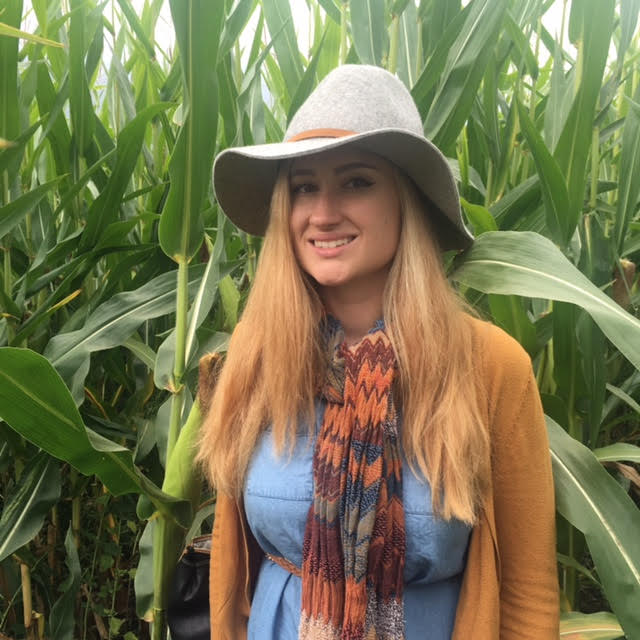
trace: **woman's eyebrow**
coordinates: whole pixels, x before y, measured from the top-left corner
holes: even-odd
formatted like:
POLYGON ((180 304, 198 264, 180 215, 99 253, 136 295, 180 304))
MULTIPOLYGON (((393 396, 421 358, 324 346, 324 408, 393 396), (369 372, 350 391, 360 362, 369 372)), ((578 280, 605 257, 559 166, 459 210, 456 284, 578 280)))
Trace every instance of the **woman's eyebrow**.
POLYGON ((334 171, 335 174, 339 174, 355 169, 363 169, 361 168, 377 171, 379 170, 378 167, 362 162, 352 162, 335 168, 334 171))
POLYGON ((292 170, 289 175, 292 177, 303 175, 304 176, 313 175, 316 173, 311 169, 302 168, 299 168, 292 170))

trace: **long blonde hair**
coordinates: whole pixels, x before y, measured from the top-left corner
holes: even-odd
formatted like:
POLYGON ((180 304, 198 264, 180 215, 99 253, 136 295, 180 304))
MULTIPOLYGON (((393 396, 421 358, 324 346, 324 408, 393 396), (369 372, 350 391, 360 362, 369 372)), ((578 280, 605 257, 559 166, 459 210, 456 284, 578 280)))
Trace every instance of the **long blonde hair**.
MULTIPOLYGON (((395 173, 402 215, 402 226, 398 247, 385 288, 383 310, 386 329, 395 350, 399 368, 402 415, 401 433, 404 451, 411 468, 418 468, 431 484, 434 511, 446 519, 454 517, 473 525, 488 481, 489 442, 479 408, 479 391, 474 384, 470 325, 463 312, 464 306, 448 283, 441 264, 439 251, 416 188, 399 170, 395 173)), ((293 446, 299 421, 314 425, 314 396, 323 372, 319 328, 324 308, 309 278, 302 272, 295 257, 289 231, 290 199, 287 167, 282 167, 273 192, 270 223, 265 236, 253 285, 243 315, 231 338, 227 356, 203 424, 197 457, 214 488, 236 497, 241 493, 248 464, 261 431, 271 423, 277 452, 293 446)))

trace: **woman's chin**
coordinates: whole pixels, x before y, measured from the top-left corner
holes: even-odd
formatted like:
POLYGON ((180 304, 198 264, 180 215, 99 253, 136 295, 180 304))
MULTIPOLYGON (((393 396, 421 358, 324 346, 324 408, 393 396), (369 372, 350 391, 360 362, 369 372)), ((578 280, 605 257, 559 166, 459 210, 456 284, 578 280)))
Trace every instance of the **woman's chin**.
POLYGON ((349 277, 343 274, 329 273, 317 273, 312 275, 313 278, 320 287, 325 288, 331 288, 340 287, 348 284, 350 279, 349 277))

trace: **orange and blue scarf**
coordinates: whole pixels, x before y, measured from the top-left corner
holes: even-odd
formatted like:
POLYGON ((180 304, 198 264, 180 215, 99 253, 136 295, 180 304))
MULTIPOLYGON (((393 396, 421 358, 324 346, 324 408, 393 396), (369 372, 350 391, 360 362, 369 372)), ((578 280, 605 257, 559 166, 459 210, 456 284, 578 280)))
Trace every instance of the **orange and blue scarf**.
POLYGON ((307 519, 303 547, 302 580, 302 606, 299 638, 306 640, 396 640, 404 638, 403 575, 406 545, 402 489, 402 463, 398 431, 398 419, 393 400, 393 385, 397 367, 393 348, 380 323, 355 346, 350 348, 344 343, 342 329, 329 317, 325 327, 327 373, 323 393, 327 403, 313 458, 314 497, 307 519))

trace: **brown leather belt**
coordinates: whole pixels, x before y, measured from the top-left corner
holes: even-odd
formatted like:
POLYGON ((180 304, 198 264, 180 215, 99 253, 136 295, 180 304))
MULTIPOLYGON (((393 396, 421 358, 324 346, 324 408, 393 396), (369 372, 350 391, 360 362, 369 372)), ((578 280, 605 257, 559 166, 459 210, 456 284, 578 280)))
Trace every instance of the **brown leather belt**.
POLYGON ((292 574, 300 578, 301 578, 302 572, 295 564, 284 558, 279 556, 275 556, 266 552, 266 557, 273 562, 292 574))

